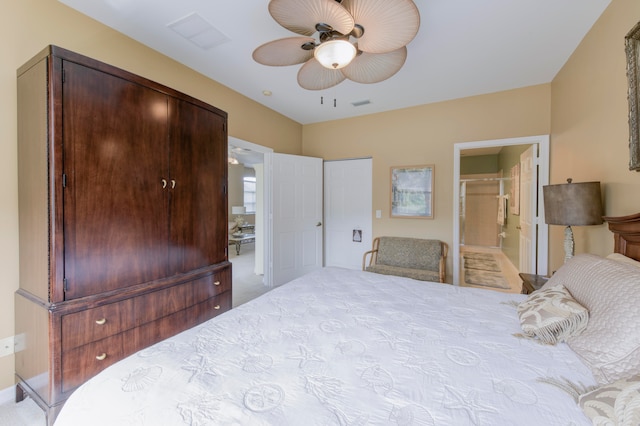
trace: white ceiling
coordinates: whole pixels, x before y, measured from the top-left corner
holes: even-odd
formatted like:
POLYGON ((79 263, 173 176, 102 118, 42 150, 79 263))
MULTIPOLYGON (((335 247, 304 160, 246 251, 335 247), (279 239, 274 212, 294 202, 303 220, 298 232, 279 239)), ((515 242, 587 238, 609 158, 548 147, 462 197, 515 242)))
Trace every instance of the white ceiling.
POLYGON ((369 85, 345 81, 334 87, 323 91, 307 91, 298 86, 296 76, 300 66, 270 67, 254 62, 251 55, 255 48, 268 41, 297 35, 279 26, 268 13, 268 0, 58 0, 63 3, 178 61, 228 87, 302 124, 306 124, 356 116, 551 82, 554 77, 611 0, 414 0, 421 14, 421 27, 416 37, 408 46, 408 56, 404 67, 393 77, 383 82, 369 85), (228 39, 224 43, 204 50, 166 26, 195 12, 210 23, 228 39), (370 99, 370 104, 357 107, 351 104, 370 99), (265 90, 271 91, 271 96, 262 95, 265 90))

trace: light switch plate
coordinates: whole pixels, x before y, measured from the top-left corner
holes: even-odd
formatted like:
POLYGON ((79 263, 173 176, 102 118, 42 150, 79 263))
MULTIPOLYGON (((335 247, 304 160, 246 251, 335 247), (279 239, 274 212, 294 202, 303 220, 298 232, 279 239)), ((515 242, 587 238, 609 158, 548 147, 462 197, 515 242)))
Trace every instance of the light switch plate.
POLYGON ((17 353, 26 349, 26 335, 23 333, 20 334, 14 336, 14 352, 17 353))
POLYGON ((380 219, 382 217, 381 210, 376 210, 375 213, 376 218, 380 219))
POLYGON ((14 353, 14 336, 11 336, 0 340, 0 357, 2 357, 10 355, 14 353))

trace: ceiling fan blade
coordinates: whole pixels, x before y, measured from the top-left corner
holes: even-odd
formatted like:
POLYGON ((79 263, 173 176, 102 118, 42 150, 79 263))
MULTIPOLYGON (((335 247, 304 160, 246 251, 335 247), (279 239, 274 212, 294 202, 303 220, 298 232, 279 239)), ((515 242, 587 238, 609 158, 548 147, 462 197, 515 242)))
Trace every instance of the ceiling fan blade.
POLYGON ((354 19, 340 4, 334 0, 271 0, 268 6, 269 11, 271 15, 280 25, 289 30, 302 35, 309 36, 313 35, 316 31, 316 24, 320 23, 330 25, 334 30, 346 35, 354 28, 354 19))
POLYGON ((407 57, 407 51, 406 47, 402 47, 392 52, 377 54, 364 52, 356 57, 350 64, 340 70, 349 79, 356 82, 365 84, 376 83, 388 79, 401 69, 407 57))
POLYGON ((300 69, 297 76, 298 84, 303 88, 309 90, 323 90, 334 86, 344 81, 346 77, 340 70, 329 69, 324 67, 314 58, 312 58, 303 65, 300 69))
POLYGON ((304 63, 314 56, 313 50, 304 50, 301 46, 306 43, 313 43, 316 41, 312 38, 306 37, 290 37, 276 40, 266 43, 255 49, 252 55, 253 59, 260 64, 274 66, 284 66, 304 63))
POLYGON ((407 45, 417 34, 420 24, 420 15, 417 7, 412 0, 343 0, 341 4, 354 18, 356 23, 364 28, 364 34, 358 40, 359 49, 364 52, 373 53, 386 53, 407 45))

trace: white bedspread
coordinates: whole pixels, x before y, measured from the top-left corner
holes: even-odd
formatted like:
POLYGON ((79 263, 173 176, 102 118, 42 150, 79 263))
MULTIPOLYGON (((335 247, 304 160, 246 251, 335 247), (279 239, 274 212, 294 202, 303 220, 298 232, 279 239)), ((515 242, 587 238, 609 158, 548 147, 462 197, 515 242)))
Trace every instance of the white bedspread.
POLYGON ((512 335, 521 332, 513 302, 523 300, 526 296, 433 283, 336 268, 326 268, 285 285, 201 325, 144 350, 108 368, 73 393, 60 414, 55 426, 102 425, 339 425, 590 425, 569 393, 538 379, 552 379, 589 387, 596 385, 592 375, 567 345, 547 346, 512 335))

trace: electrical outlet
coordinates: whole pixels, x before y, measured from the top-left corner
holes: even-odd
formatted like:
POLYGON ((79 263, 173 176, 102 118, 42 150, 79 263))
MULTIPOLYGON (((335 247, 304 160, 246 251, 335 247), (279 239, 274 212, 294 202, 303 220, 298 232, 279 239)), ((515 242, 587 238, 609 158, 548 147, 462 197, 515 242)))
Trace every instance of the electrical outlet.
POLYGON ((0 340, 0 357, 2 357, 10 355, 14 353, 14 336, 11 336, 0 340))

